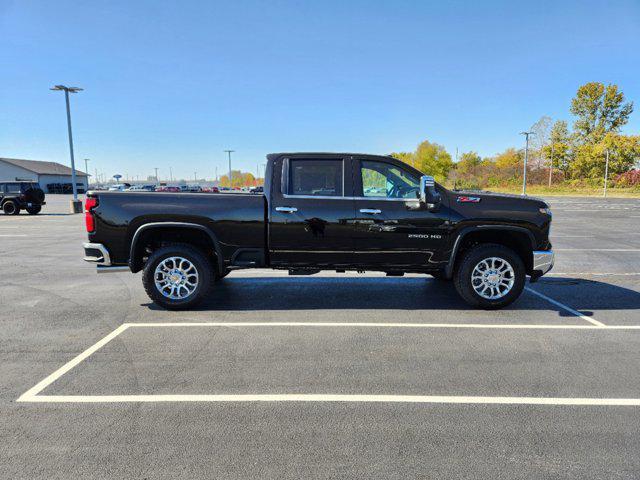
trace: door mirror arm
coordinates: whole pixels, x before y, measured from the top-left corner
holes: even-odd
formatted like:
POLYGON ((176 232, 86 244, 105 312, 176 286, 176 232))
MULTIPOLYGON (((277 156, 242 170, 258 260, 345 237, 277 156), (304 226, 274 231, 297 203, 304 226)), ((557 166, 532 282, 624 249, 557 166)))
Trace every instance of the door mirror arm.
POLYGON ((435 181, 433 177, 425 175, 420 178, 420 202, 422 207, 431 212, 435 212, 440 208, 441 202, 441 197, 435 187, 435 181))

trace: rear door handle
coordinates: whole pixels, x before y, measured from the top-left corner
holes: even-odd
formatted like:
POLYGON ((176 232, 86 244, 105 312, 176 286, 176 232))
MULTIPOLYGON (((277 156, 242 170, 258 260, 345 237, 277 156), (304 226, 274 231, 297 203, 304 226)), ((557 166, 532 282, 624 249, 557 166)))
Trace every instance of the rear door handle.
POLYGON ((379 209, 368 209, 364 208, 366 209, 362 209, 358 210, 362 213, 369 214, 379 214, 383 212, 379 209))
POLYGON ((275 210, 279 212, 290 213, 292 213, 297 212, 297 208, 293 207, 283 206, 281 207, 276 207, 275 210))

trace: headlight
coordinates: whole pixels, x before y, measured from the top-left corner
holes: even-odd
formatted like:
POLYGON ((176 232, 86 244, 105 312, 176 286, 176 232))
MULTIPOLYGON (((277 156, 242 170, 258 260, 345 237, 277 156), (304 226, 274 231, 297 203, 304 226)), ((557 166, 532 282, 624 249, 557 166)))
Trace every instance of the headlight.
POLYGON ((540 213, 550 215, 548 216, 552 216, 552 213, 550 208, 548 207, 544 208, 541 208, 539 209, 540 213))

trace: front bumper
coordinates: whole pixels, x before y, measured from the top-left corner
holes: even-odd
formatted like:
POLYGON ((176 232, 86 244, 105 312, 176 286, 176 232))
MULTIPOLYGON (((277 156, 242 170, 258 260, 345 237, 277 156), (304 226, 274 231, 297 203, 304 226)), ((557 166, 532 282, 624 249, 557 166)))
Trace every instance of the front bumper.
POLYGON ((533 273, 537 278, 545 274, 551 270, 554 264, 555 256, 554 252, 551 250, 546 251, 533 251, 533 268, 532 266, 533 273))

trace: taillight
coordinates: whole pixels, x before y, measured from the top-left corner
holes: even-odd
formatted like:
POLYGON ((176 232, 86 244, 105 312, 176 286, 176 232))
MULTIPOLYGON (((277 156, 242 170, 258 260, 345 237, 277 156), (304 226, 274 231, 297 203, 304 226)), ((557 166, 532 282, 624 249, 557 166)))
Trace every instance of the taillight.
POLYGON ((85 201, 85 220, 87 232, 92 233, 95 229, 95 220, 93 214, 92 209, 98 206, 98 199, 93 197, 87 197, 85 201))

